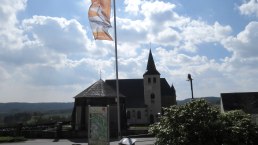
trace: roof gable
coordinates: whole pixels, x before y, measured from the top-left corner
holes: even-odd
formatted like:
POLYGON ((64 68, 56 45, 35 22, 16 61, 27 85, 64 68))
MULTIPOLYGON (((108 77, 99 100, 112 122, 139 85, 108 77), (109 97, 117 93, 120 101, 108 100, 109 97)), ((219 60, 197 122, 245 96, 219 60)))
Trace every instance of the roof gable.
POLYGON ((247 113, 254 114, 258 114, 258 92, 243 92, 239 93, 221 93, 221 99, 223 106, 223 107, 225 111, 236 110, 242 110, 247 113))
MULTIPOLYGON (((117 95, 116 96, 116 91, 110 86, 101 79, 99 80, 83 91, 77 95, 76 94, 75 98, 90 97, 116 97, 117 95)), ((124 96, 120 94, 120 97, 124 97, 124 96)))

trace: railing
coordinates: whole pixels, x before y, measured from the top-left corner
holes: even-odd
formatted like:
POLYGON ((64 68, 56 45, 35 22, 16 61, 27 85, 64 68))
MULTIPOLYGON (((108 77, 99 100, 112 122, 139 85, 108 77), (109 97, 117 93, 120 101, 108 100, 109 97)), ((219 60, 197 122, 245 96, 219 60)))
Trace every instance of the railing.
POLYGON ((0 127, 0 136, 23 136, 27 138, 53 138, 72 137, 72 133, 73 135, 70 123, 71 124, 70 120, 65 122, 56 122, 41 124, 28 125, 18 124, 15 126, 4 127, 0 127))

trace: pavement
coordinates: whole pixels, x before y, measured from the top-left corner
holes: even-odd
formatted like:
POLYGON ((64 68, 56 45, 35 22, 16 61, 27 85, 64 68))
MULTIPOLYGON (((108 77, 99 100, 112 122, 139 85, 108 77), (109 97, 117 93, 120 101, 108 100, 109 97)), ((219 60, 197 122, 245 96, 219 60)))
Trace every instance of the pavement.
MULTIPOLYGON (((24 142, 10 143, 1 143, 1 145, 88 145, 87 141, 82 139, 61 139, 57 140, 53 139, 30 139, 24 142)), ((135 145, 154 145, 155 139, 156 138, 136 138, 135 137, 136 141, 135 145)), ((111 140, 110 145, 118 145, 119 141, 112 141, 111 140)))

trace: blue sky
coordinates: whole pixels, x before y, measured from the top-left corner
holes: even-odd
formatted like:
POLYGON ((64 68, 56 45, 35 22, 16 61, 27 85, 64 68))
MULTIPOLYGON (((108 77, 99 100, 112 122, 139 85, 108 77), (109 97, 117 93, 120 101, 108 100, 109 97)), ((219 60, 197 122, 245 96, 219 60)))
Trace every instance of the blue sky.
MULTIPOLYGON (((146 68, 150 42, 156 66, 162 77, 166 78, 169 84, 173 84, 177 92, 177 99, 191 98, 190 85, 186 79, 188 73, 192 73, 195 97, 214 96, 220 97, 220 93, 231 92, 257 91, 258 53, 258 5, 257 0, 169 0, 117 0, 117 17, 119 72, 119 78, 141 78, 146 68)), ((7 0, 0 0, 0 102, 71 102, 76 95, 100 78, 100 69, 103 79, 115 79, 114 43, 109 41, 95 41, 92 35, 87 16, 90 0, 17 0, 13 1, 7 0)), ((112 27, 109 31, 112 36, 114 31, 112 27)), ((113 13, 111 21, 113 26, 113 13)))

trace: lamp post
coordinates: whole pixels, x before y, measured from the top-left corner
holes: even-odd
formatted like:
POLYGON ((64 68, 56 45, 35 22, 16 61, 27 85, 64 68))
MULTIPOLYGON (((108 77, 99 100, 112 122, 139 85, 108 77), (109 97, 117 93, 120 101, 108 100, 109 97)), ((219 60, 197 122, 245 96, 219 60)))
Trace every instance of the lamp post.
POLYGON ((193 80, 190 73, 189 75, 188 73, 188 80, 186 81, 190 81, 191 89, 192 99, 194 99, 193 94, 193 89, 192 80, 193 80))

